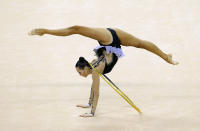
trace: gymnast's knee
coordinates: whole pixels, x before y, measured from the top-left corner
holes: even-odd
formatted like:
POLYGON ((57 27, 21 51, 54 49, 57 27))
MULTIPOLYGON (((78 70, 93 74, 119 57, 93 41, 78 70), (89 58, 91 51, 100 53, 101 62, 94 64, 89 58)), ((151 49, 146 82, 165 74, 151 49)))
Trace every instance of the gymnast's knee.
POLYGON ((81 26, 77 25, 75 25, 68 28, 69 29, 74 33, 78 33, 78 32, 81 28, 81 26))

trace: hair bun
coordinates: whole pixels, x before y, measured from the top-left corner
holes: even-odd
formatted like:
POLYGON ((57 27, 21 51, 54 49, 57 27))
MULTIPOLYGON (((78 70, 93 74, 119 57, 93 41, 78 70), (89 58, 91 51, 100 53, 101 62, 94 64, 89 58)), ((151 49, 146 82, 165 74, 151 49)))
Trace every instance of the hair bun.
POLYGON ((85 66, 91 67, 90 66, 87 60, 83 57, 79 57, 79 59, 76 64, 75 67, 79 67, 80 69, 84 69, 85 66))
POLYGON ((83 62, 84 60, 85 62, 85 58, 83 57, 79 57, 79 61, 83 62))

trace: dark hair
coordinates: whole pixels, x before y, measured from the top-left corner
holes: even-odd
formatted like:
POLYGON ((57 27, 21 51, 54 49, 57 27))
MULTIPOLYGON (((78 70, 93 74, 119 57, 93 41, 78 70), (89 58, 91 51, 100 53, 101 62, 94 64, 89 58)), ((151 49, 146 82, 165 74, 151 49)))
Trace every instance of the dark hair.
POLYGON ((107 50, 105 49, 107 48, 103 47, 102 48, 95 50, 94 50, 96 54, 97 57, 99 57, 105 54, 102 53, 107 50))
POLYGON ((79 57, 79 59, 76 64, 75 67, 79 67, 80 69, 84 69, 85 66, 88 66, 90 69, 90 66, 87 60, 83 57, 79 57))

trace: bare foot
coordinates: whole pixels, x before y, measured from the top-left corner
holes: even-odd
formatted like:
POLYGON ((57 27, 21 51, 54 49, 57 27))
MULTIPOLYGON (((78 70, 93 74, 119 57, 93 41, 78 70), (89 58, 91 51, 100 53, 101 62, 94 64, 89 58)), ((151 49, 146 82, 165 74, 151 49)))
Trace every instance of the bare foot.
POLYGON ((167 62, 174 65, 178 65, 180 63, 176 61, 173 61, 172 58, 172 54, 168 54, 167 56, 168 56, 167 62))
POLYGON ((27 34, 30 35, 40 35, 41 36, 45 34, 45 29, 33 29, 32 31, 27 34))
POLYGON ((88 105, 84 105, 80 104, 78 105, 76 106, 78 107, 87 108, 91 108, 90 107, 89 103, 88 105))

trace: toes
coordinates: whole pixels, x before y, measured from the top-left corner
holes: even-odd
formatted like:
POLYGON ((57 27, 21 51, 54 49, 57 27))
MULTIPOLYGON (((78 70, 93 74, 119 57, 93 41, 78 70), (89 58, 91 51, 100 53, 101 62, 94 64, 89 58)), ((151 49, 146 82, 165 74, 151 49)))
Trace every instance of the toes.
POLYGON ((37 33, 35 29, 30 32, 28 33, 31 35, 37 35, 37 33))
POLYGON ((33 34, 30 32, 28 32, 28 35, 31 36, 33 34))
POLYGON ((40 36, 44 34, 44 33, 43 29, 32 29, 34 30, 30 30, 32 31, 27 34, 29 35, 40 35, 40 36))
POLYGON ((28 35, 35 35, 35 31, 34 30, 30 30, 32 31, 28 32, 28 35))
POLYGON ((174 61, 172 59, 172 54, 168 54, 168 61, 170 64, 177 65, 180 63, 176 61, 174 61))

